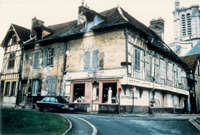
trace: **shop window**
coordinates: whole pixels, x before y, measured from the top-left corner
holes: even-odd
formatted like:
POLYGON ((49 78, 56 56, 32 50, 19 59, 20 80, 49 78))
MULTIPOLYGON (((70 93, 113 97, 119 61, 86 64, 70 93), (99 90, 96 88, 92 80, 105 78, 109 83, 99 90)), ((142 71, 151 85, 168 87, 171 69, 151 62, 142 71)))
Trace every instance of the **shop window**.
POLYGON ((15 53, 11 53, 9 57, 8 69, 9 68, 13 68, 15 63, 15 53))
POLYGON ((74 95, 73 100, 75 102, 85 102, 85 84, 74 84, 74 92, 73 97, 74 95))
POLYGON ((1 91, 3 91, 4 87, 4 81, 1 81, 1 91))
POLYGON ((12 82, 11 92, 11 96, 14 96, 15 95, 16 83, 17 82, 12 82))
POLYGON ((5 96, 9 95, 10 83, 11 82, 6 82, 6 90, 5 88, 6 92, 5 90, 5 96))
POLYGON ((103 103, 116 103, 117 95, 117 83, 103 83, 103 98, 102 96, 103 100, 102 98, 103 103))
POLYGON ((38 50, 34 52, 34 60, 33 67, 34 69, 39 68, 40 64, 40 50, 38 50))

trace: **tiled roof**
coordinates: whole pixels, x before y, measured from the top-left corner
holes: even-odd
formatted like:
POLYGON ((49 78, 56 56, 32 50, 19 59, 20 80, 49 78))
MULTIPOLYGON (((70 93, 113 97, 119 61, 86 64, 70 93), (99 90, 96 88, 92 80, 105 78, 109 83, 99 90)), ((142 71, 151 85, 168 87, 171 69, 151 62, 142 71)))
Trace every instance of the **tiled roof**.
POLYGON ((193 55, 189 55, 182 57, 180 57, 181 59, 185 61, 186 65, 187 63, 188 65, 192 70, 194 72, 196 68, 197 61, 199 58, 199 54, 191 54, 193 55))
POLYGON ((187 57, 187 55, 198 54, 200 53, 200 39, 197 43, 186 55, 187 57))

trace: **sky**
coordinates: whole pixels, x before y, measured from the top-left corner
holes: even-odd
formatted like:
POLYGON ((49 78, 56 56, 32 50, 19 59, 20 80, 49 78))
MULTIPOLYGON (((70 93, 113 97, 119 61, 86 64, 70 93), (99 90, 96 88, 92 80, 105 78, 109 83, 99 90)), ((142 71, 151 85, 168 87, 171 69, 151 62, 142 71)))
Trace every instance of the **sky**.
MULTIPOLYGON (((0 43, 1 43, 7 32, 9 28, 12 23, 22 26, 29 29, 31 28, 31 19, 35 17, 40 20, 45 22, 45 26, 57 24, 75 20, 78 18, 78 7, 81 6, 82 0, 0 0, 0 43)), ((101 12, 118 6, 118 5, 139 21, 148 26, 149 26, 151 20, 161 17, 165 20, 165 35, 164 39, 165 43, 169 44, 169 43, 173 42, 174 33, 173 20, 173 16, 172 12, 174 11, 174 4, 175 0, 84 0, 84 3, 91 9, 97 12, 101 12)), ((188 7, 192 5, 196 5, 196 4, 200 5, 200 0, 180 0, 180 7, 188 7)), ((2 67, 2 62, 4 51, 0 46, 0 72, 2 67)))

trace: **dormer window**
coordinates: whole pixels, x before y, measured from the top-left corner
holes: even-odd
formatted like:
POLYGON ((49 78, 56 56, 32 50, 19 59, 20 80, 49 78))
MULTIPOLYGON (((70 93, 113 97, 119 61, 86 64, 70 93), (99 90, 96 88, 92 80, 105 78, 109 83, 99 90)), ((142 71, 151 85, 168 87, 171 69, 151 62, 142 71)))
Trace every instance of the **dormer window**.
POLYGON ((9 43, 7 44, 10 45, 16 45, 17 43, 17 38, 14 34, 10 39, 9 43))
POLYGON ((79 14, 77 22, 78 25, 85 24, 85 26, 81 31, 81 32, 90 31, 91 29, 92 28, 100 23, 104 21, 104 17, 100 14, 86 7, 82 6, 80 7, 79 8, 79 14))

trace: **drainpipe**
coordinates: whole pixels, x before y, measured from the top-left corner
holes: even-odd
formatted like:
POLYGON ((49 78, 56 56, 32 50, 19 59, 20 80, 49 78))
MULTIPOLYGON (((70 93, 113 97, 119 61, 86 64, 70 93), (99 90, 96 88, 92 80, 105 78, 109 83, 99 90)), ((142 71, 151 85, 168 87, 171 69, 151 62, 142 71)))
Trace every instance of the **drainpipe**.
POLYGON ((19 70, 18 74, 19 78, 17 88, 16 104, 19 105, 20 101, 20 97, 21 99, 20 94, 21 85, 22 77, 22 70, 23 62, 24 48, 23 43, 20 44, 21 50, 21 55, 20 59, 19 70))
MULTIPOLYGON (((64 53, 65 51, 64 55, 63 68, 63 72, 62 70, 63 76, 63 87, 64 91, 65 91, 65 87, 64 82, 65 84, 65 78, 64 78, 66 74, 66 70, 67 56, 67 52, 68 48, 67 50, 68 45, 66 42, 65 47, 64 53)), ((65 94, 63 93, 62 95, 64 99, 65 95, 65 94)), ((60 94, 62 90, 61 91, 62 88, 60 88, 60 94)))
POLYGON ((153 88, 150 90, 149 95, 149 114, 152 114, 151 109, 150 105, 151 107, 150 101, 150 97, 151 93, 155 90, 155 58, 153 59, 154 61, 154 71, 153 84, 153 88))
POLYGON ((129 30, 125 29, 125 33, 126 43, 126 63, 127 73, 128 75, 128 31, 129 30))

